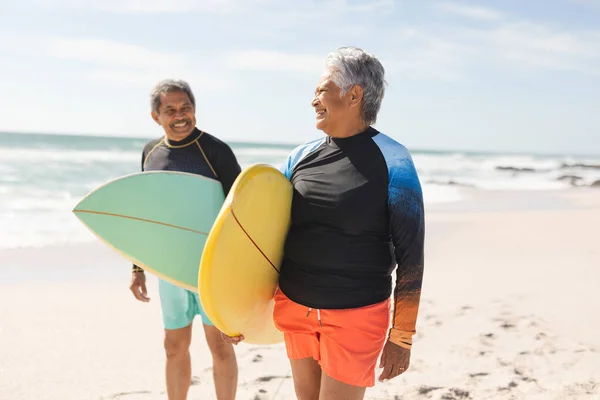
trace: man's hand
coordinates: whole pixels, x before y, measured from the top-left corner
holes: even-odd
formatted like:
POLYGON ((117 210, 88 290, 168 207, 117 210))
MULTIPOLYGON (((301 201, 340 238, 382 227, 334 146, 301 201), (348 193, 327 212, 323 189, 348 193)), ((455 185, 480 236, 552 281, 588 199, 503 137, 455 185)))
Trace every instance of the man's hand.
POLYGON ((137 300, 144 302, 149 302, 150 298, 147 297, 146 280, 145 274, 142 270, 142 272, 132 272, 132 278, 130 286, 130 289, 137 300))
POLYGON ((233 336, 229 336, 222 332, 221 331, 221 336, 223 340, 227 343, 233 344, 236 345, 245 339, 243 335, 233 336))
POLYGON ((410 350, 397 345, 388 340, 383 349, 379 367, 384 369, 379 377, 379 381, 389 380, 403 373, 408 369, 410 361, 410 350))

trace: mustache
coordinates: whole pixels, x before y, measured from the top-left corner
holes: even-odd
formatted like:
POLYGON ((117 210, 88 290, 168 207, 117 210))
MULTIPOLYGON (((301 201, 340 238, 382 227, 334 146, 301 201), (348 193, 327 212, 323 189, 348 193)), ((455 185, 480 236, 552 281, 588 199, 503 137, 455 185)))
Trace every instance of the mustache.
POLYGON ((191 121, 188 119, 182 119, 180 120, 175 121, 170 125, 175 125, 183 122, 188 123, 191 121))

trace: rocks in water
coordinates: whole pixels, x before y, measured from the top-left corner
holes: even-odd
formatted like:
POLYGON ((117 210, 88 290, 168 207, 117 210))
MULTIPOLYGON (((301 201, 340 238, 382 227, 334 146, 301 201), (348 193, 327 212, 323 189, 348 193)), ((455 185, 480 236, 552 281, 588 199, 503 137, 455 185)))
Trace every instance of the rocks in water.
POLYGON ((569 164, 567 163, 563 163, 560 168, 563 169, 577 168, 584 169, 600 169, 600 165, 593 164, 577 163, 569 164))
POLYGON ((508 171, 515 173, 523 172, 527 172, 531 173, 532 172, 536 172, 536 169, 528 167, 521 168, 517 167, 507 166, 497 166, 495 170, 508 171))
POLYGON ((594 181, 590 184, 586 184, 584 181, 583 177, 582 177, 575 175, 563 175, 555 179, 558 181, 567 181, 571 186, 576 187, 593 187, 600 188, 600 180, 596 180, 594 181))
POLYGON ((580 183, 579 182, 583 180, 583 178, 579 176, 575 175, 563 175, 557 178, 558 181, 568 181, 571 186, 576 186, 580 183))

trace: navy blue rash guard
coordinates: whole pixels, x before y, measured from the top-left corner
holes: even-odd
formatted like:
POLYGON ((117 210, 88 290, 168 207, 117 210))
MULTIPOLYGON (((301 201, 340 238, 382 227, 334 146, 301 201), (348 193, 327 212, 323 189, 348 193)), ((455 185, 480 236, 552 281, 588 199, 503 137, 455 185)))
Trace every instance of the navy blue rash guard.
MULTIPOLYGON (((164 137, 150 141, 145 145, 142 154, 141 171, 153 171, 162 170, 192 173, 218 180, 222 185, 226 197, 236 178, 242 170, 232 150, 227 144, 213 136, 194 127, 194 132, 181 141, 170 141, 164 137)), ((142 270, 134 265, 133 270, 142 270)))

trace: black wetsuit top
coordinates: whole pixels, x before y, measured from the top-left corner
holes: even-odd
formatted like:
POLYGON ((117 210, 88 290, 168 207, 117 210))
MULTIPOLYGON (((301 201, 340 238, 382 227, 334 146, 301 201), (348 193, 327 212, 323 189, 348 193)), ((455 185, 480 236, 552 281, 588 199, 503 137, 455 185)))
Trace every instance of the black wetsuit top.
MULTIPOLYGON (((242 170, 232 150, 226 143, 207 133, 196 128, 189 136, 180 141, 170 141, 165 137, 149 141, 145 146, 142 153, 141 170, 146 171, 166 170, 192 173, 220 180, 226 197, 235 180, 242 170)), ((140 268, 134 265, 134 269, 140 268)))
POLYGON ((404 146, 370 126, 366 131, 348 138, 338 139, 327 137, 310 142, 298 147, 291 153, 281 169, 293 185, 292 222, 285 244, 279 284, 282 292, 292 300, 305 306, 320 309, 341 309, 365 306, 383 301, 390 297, 392 286, 391 274, 398 263, 396 288, 394 325, 408 345, 414 328, 420 294, 423 270, 424 232, 424 211, 421 187, 411 156, 404 146))

